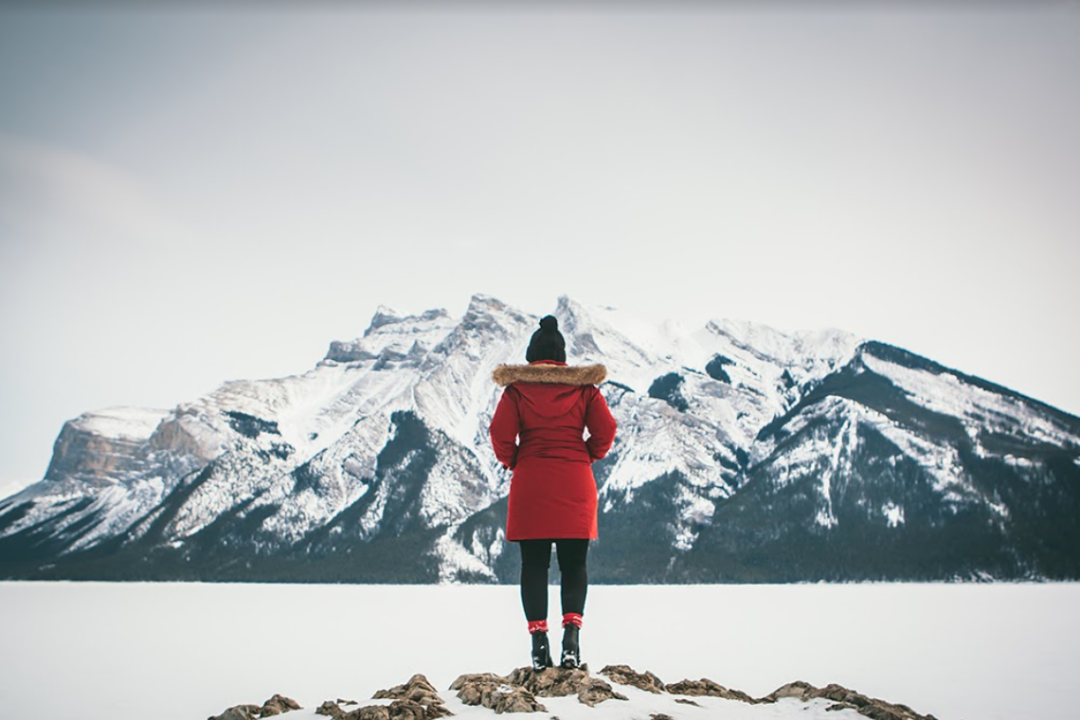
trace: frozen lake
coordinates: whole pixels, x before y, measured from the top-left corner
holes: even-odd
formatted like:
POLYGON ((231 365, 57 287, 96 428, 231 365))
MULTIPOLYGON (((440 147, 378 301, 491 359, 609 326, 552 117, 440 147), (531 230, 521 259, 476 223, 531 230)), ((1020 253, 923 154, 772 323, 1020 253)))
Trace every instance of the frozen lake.
MULTIPOLYGON (((327 698, 350 697, 362 702, 376 690, 405 682, 413 673, 424 673, 442 693, 460 673, 505 672, 528 663, 528 640, 516 586, 353 586, 55 583, 4 582, 0 584, 0 717, 11 720, 76 716, 83 720, 200 720, 241 702, 259 703, 279 691, 311 709, 327 698)), ((1080 666, 1080 584, 1005 584, 993 585, 875 584, 867 585, 713 586, 592 586, 589 591, 582 640, 583 658, 595 672, 606 664, 623 663, 656 673, 664 682, 705 677, 759 697, 796 678, 821 686, 832 682, 948 720, 1071 720, 1078 717, 1077 686, 1080 666)), ((558 623, 558 586, 552 586, 550 621, 558 623)))

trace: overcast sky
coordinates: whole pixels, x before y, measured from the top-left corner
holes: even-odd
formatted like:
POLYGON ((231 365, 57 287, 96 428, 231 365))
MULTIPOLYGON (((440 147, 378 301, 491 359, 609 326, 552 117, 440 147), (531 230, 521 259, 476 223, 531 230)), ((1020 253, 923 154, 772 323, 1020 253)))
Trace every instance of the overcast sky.
POLYGON ((36 15, 25 5, 0 8, 0 486, 41 479, 62 423, 88 410, 120 405, 168 408, 211 391, 225 380, 293 375, 314 367, 332 340, 359 336, 379 303, 414 312, 440 306, 460 316, 473 293, 490 294, 534 314, 551 312, 560 293, 658 318, 731 317, 792 329, 837 327, 897 345, 1079 414, 1077 309, 1080 304, 1080 7, 1076 3, 952 4, 930 12, 884 3, 796 3, 516 5, 514 12, 479 3, 436 12, 434 3, 396 14, 383 5, 320 4, 304 11, 232 3, 227 10, 135 12, 118 3, 76 13, 76 3, 36 15))

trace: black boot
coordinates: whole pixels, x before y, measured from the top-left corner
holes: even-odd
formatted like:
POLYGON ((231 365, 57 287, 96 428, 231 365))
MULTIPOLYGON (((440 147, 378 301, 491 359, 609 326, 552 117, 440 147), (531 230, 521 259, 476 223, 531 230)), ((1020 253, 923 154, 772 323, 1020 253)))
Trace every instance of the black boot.
POLYGON ((564 633, 562 643, 561 667, 568 669, 578 668, 581 665, 580 658, 579 635, 580 629, 577 625, 571 624, 567 624, 564 628, 564 633))
POLYGON ((532 633, 532 666, 534 671, 540 671, 547 667, 551 667, 553 663, 551 658, 548 637, 546 632, 539 631, 532 633))

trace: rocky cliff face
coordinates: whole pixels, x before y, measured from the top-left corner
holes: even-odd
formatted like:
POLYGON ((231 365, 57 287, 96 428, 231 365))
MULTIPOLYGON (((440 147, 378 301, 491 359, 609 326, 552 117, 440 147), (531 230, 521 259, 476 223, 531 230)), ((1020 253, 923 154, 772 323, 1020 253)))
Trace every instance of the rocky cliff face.
MULTIPOLYGON (((593 465, 600 492, 600 539, 592 546, 591 577, 600 582, 676 582, 1080 577, 1080 418, 905 351, 836 331, 790 334, 758 325, 718 320, 689 330, 673 322, 653 327, 606 307, 586 307, 564 296, 556 308, 572 363, 605 363, 609 380, 600 387, 620 425, 610 456, 593 465)), ((518 558, 503 536, 509 479, 492 454, 486 430, 499 394, 490 373, 500 363, 519 362, 538 319, 487 296, 475 296, 459 320, 440 309, 409 316, 381 307, 360 339, 332 343, 326 357, 306 373, 278 379, 228 382, 203 399, 165 411, 119 408, 85 414, 63 426, 46 479, 0 502, 0 577, 408 582, 516 581, 518 558)))

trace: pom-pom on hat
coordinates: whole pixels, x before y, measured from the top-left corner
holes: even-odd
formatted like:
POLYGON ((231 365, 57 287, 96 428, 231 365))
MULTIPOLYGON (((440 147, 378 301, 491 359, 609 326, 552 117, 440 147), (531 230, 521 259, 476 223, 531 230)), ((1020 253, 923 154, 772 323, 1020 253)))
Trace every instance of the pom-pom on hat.
POLYGON ((531 363, 540 360, 553 360, 566 363, 565 341, 558 328, 558 321, 554 316, 548 315, 540 319, 540 328, 532 336, 526 354, 526 360, 531 363))

